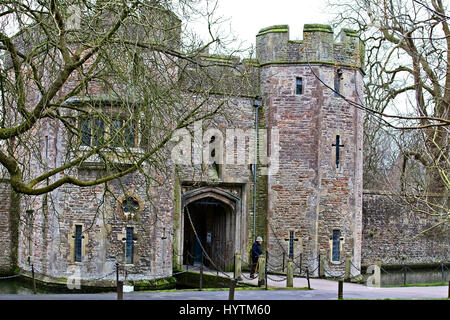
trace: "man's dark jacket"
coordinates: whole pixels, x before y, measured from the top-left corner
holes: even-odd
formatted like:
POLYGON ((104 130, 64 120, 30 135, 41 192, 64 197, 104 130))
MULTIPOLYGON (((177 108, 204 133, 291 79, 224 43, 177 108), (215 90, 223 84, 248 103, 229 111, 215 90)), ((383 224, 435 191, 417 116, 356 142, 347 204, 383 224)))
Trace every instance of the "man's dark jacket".
POLYGON ((255 263, 258 259, 258 258, 262 253, 261 245, 257 242, 255 241, 253 244, 251 252, 252 259, 255 263))

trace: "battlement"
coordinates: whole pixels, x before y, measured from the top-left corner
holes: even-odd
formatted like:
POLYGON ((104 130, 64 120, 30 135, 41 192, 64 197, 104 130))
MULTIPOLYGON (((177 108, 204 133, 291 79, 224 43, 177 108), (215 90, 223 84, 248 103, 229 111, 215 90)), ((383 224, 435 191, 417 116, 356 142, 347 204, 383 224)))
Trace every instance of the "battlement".
POLYGON ((332 27, 328 25, 316 24, 305 24, 303 31, 303 40, 289 40, 289 25, 276 25, 264 28, 260 30, 256 37, 256 56, 261 66, 272 64, 292 64, 319 63, 345 66, 356 68, 363 69, 364 65, 364 45, 354 30, 348 29, 342 29, 335 40, 332 27))
POLYGON ((181 83, 185 86, 187 90, 200 91, 209 88, 210 93, 231 95, 247 97, 253 97, 259 95, 259 62, 255 59, 241 59, 240 57, 231 55, 211 54, 206 49, 195 58, 196 63, 187 63, 186 68, 181 68, 180 79, 181 83), (198 67, 200 64, 201 68, 198 67))

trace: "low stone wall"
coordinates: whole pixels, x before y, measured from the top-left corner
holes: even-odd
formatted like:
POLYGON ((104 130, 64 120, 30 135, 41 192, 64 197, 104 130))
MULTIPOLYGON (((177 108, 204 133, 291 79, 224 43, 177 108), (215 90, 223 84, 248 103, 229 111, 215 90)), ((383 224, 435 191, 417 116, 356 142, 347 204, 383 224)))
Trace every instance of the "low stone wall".
MULTIPOLYGON (((362 265, 366 266, 373 264, 377 261, 381 261, 382 265, 402 265, 429 264, 450 261, 450 235, 448 223, 432 228, 429 232, 421 233, 442 221, 438 218, 413 209, 419 207, 426 212, 427 207, 416 201, 408 204, 403 197, 388 192, 372 191, 364 191, 363 200, 363 212, 362 223, 363 227, 362 240, 362 265)), ((429 198, 434 201, 444 199, 437 197, 429 198)))
MULTIPOLYGON (((97 280, 89 280, 81 279, 78 281, 74 281, 74 279, 49 277, 41 274, 35 274, 35 280, 37 291, 41 293, 89 293, 112 292, 116 292, 117 288, 117 283, 114 274, 109 279, 97 280)), ((156 279, 136 281, 132 281, 124 280, 122 274, 119 280, 124 281, 124 285, 130 285, 134 286, 134 291, 153 290, 158 290, 175 289, 176 285, 176 278, 172 276, 156 279)), ((21 283, 21 286, 28 288, 33 289, 33 279, 31 273, 23 270, 20 277, 14 280, 21 283)))
MULTIPOLYGON (((177 288, 181 289, 188 288, 200 288, 200 273, 196 272, 184 272, 175 276, 177 280, 177 288)), ((230 279, 220 276, 213 275, 204 273, 202 276, 202 288, 228 288, 230 285, 230 279)))

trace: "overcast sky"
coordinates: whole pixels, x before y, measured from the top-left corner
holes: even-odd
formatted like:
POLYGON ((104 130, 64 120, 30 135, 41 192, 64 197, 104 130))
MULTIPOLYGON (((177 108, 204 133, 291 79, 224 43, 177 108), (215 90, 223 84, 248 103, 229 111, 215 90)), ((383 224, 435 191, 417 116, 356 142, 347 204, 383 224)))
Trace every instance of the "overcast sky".
POLYGON ((219 12, 225 16, 231 18, 231 24, 235 31, 244 39, 254 42, 256 35, 260 29, 268 26, 280 24, 288 24, 290 28, 291 39, 297 38, 301 37, 302 30, 305 23, 329 23, 329 16, 325 13, 326 7, 326 0, 223 0, 219 2, 219 12))
POLYGON ((222 27, 225 32, 230 26, 232 31, 240 40, 245 42, 245 46, 249 46, 256 43, 256 35, 260 29, 273 25, 284 24, 289 25, 290 40, 297 40, 302 39, 303 24, 313 23, 328 24, 332 18, 331 14, 327 13, 327 0, 219 0, 219 6, 217 12, 219 15, 229 19, 222 27))

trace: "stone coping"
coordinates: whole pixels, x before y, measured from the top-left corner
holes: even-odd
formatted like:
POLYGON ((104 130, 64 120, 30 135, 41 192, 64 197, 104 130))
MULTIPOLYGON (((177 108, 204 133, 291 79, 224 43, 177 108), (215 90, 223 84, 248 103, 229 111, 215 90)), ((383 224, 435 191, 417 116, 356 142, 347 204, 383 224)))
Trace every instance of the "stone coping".
POLYGON ((331 26, 330 25, 320 24, 305 24, 303 30, 303 32, 322 32, 333 33, 333 30, 331 26))
POLYGON ((261 35, 272 32, 289 32, 289 26, 287 25, 275 25, 267 27, 266 27, 260 30, 259 31, 257 35, 261 35))
MULTIPOLYGON (((394 263, 382 264, 381 263, 381 267, 384 269, 391 270, 400 270, 405 266, 412 269, 420 270, 424 270, 435 269, 438 267, 440 267, 442 262, 432 262, 428 263, 414 263, 416 264, 408 263, 403 264, 399 263, 393 264, 394 263)), ((364 269, 368 268, 371 264, 361 264, 361 268, 364 269)), ((449 266, 450 268, 450 261, 446 261, 448 262, 443 262, 444 266, 448 268, 449 266)))
MULTIPOLYGON (((397 192, 389 190, 368 189, 363 189, 363 194, 383 195, 398 196, 409 196, 407 197, 415 196, 414 194, 402 193, 397 192)), ((425 196, 434 197, 449 197, 449 195, 434 193, 426 193, 425 196)), ((422 193, 421 196, 423 196, 422 193)))

